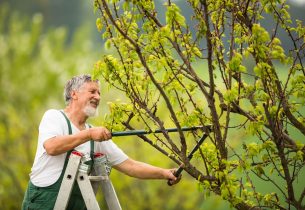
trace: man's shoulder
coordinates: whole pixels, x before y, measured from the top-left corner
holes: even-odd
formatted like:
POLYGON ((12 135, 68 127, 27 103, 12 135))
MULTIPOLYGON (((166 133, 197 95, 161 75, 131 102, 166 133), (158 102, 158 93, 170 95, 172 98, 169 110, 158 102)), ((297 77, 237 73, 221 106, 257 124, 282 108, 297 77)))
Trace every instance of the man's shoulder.
POLYGON ((48 129, 52 126, 56 125, 56 127, 61 127, 64 123, 65 125, 66 121, 62 113, 60 112, 61 110, 54 109, 50 109, 46 111, 45 112, 42 118, 40 123, 40 127, 48 127, 48 129))
POLYGON ((43 118, 47 118, 45 117, 50 118, 50 117, 53 118, 59 118, 57 117, 62 116, 61 111, 62 110, 54 109, 50 109, 46 111, 45 112, 43 118))
POLYGON ((45 114, 57 114, 61 112, 61 110, 57 109, 49 109, 45 111, 45 114))

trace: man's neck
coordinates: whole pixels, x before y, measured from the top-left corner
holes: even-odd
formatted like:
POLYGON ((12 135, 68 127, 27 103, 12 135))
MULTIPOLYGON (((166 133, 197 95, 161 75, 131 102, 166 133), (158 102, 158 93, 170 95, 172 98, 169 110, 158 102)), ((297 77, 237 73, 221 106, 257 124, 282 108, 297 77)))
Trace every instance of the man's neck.
POLYGON ((71 122, 81 130, 85 128, 85 125, 86 121, 88 118, 84 113, 83 111, 78 109, 74 109, 74 108, 68 105, 64 110, 64 111, 71 122))

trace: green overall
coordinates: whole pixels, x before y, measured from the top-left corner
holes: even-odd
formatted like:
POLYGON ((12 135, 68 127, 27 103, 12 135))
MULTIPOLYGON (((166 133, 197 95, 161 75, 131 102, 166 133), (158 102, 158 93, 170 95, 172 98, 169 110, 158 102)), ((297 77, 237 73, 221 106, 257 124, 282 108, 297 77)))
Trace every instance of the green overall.
MULTIPOLYGON (((34 185, 30 180, 28 186, 26 191, 22 206, 22 210, 53 210, 62 180, 66 169, 70 154, 71 154, 72 150, 67 152, 63 169, 59 178, 55 183, 47 187, 38 187, 34 185)), ((85 204, 78 185, 76 181, 73 187, 68 205, 66 209, 69 210, 86 210, 85 204)), ((62 112, 67 122, 69 129, 69 135, 73 134, 72 133, 71 123, 64 113, 62 112)), ((94 152, 94 143, 92 140, 90 143, 90 154, 92 159, 94 152)))

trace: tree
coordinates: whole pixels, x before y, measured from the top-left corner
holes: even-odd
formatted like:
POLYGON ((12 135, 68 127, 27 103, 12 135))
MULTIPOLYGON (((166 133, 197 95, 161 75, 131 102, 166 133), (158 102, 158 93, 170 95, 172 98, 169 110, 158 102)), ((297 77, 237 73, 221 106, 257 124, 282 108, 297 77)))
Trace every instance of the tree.
POLYGON ((305 187, 302 178, 304 171, 304 143, 305 127, 304 106, 305 100, 304 89, 305 85, 304 54, 305 29, 300 20, 291 20, 288 6, 284 0, 249 0, 245 1, 229 0, 188 0, 188 7, 193 11, 188 23, 177 5, 170 0, 165 3, 165 19, 156 10, 155 1, 148 0, 142 1, 95 0, 95 9, 100 15, 96 21, 97 28, 102 34, 107 48, 115 49, 116 55, 105 55, 95 66, 95 76, 104 78, 110 85, 125 93, 128 99, 126 103, 110 103, 111 113, 105 118, 105 124, 114 130, 135 129, 142 125, 148 130, 162 129, 164 133, 139 137, 178 164, 184 164, 184 170, 200 183, 204 192, 208 193, 212 192, 219 195, 237 209, 305 209, 305 187), (182 126, 211 125, 213 130, 209 134, 209 141, 204 143, 195 155, 200 164, 196 165, 186 157, 203 131, 183 133, 182 126), (284 50, 278 37, 280 31, 284 31, 290 40, 290 49, 284 50), (269 31, 260 24, 265 17, 272 19, 268 25, 274 28, 269 31), (164 128, 173 126, 178 128, 178 135, 169 135, 164 128))

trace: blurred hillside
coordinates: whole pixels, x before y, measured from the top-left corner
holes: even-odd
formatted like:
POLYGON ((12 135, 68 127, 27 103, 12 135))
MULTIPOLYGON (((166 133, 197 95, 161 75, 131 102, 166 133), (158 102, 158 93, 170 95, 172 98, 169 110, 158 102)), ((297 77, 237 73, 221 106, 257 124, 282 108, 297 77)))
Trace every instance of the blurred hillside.
MULTIPOLYGON (((77 28, 83 25, 87 25, 90 29, 91 38, 95 41, 103 42, 102 41, 95 27, 95 16, 93 12, 93 0, 75 0, 71 1, 55 0, 30 0, 26 1, 18 0, 0 0, 0 4, 5 2, 9 4, 13 9, 18 11, 22 14, 29 16, 37 13, 41 13, 44 18, 44 29, 46 30, 49 28, 63 26, 68 29, 68 40, 70 40, 73 34, 77 28)), ((290 4, 290 12, 292 19, 296 19, 301 20, 305 23, 305 0, 290 0, 286 1, 290 4)), ((183 0, 173 0, 180 8, 187 20, 189 25, 192 24, 190 20, 192 11, 187 2, 183 0)), ((155 0, 158 15, 164 19, 166 18, 164 16, 165 12, 164 5, 165 0, 155 0)), ((288 38, 282 35, 281 38, 284 48, 290 47, 289 46, 288 38)), ((273 28, 273 25, 269 25, 270 17, 266 17, 266 19, 261 23, 267 28, 273 28)), ((195 29, 191 25, 191 28, 195 29)))

